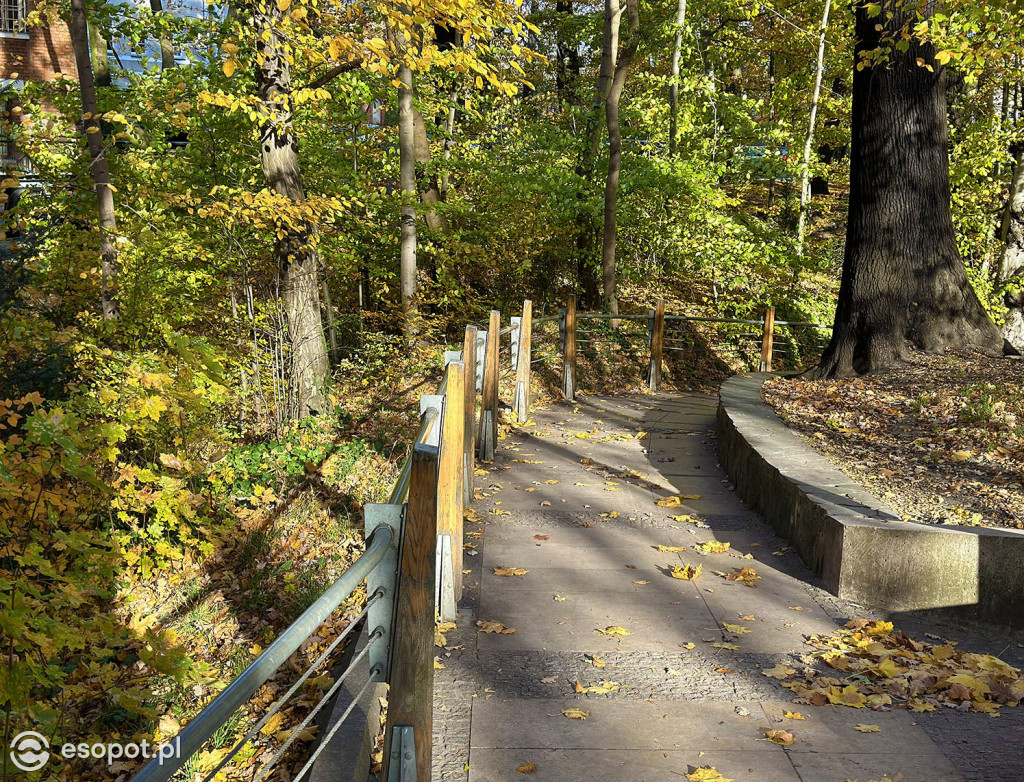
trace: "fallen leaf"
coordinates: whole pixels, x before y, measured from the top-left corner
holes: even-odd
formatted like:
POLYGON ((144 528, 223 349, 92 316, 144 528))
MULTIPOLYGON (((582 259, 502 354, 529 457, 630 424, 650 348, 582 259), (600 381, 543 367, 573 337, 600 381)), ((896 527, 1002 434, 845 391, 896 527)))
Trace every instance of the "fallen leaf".
POLYGON ((694 580, 700 576, 702 569, 702 565, 698 565, 695 569, 691 564, 687 563, 683 568, 678 565, 674 565, 671 574, 673 578, 684 580, 694 580))
POLYGON ((717 554, 724 553, 730 549, 730 543, 713 540, 700 544, 696 544, 693 549, 706 554, 717 554))
POLYGON ((523 774, 532 774, 536 772, 537 766, 532 762, 528 762, 517 767, 517 772, 523 774))
POLYGON ((680 546, 658 545, 657 547, 657 551, 674 553, 682 552, 686 550, 686 546, 680 546))
POLYGON ((752 632, 749 628, 739 625, 723 622, 722 625, 727 632, 734 634, 745 634, 752 632))
POLYGON ((534 541, 535 540, 542 540, 542 541, 551 539, 549 535, 543 535, 540 534, 533 536, 534 541))
POLYGON ((881 728, 877 725, 860 723, 855 726, 854 729, 855 730, 862 733, 881 733, 881 728))
POLYGON ((637 586, 647 585, 651 583, 649 580, 634 580, 632 583, 637 586))
POLYGON ((739 615, 738 619, 745 621, 756 621, 756 615, 751 614, 747 615, 739 615))
POLYGON ((505 576, 510 577, 512 576, 521 577, 530 571, 526 569, 502 566, 503 567, 495 567, 493 570, 494 574, 498 576, 505 576))
POLYGON ((587 719, 591 714, 577 707, 572 707, 560 712, 565 716, 570 719, 582 721, 587 719))
POLYGON ((610 626, 603 629, 596 630, 596 632, 611 637, 622 637, 631 635, 631 632, 625 628, 620 626, 610 626))
POLYGON ((726 642, 717 642, 712 644, 713 647, 722 649, 733 650, 739 650, 741 647, 735 644, 730 643, 726 642))
POLYGON ((602 668, 607 666, 606 661, 596 655, 592 655, 589 659, 594 667, 602 668))
POLYGON ((773 729, 771 730, 766 730, 764 733, 765 738, 774 743, 785 746, 792 745, 795 741, 795 736, 791 732, 780 729, 773 729))
POLYGON ((711 766, 695 768, 693 772, 686 774, 686 779, 690 782, 733 782, 732 778, 727 778, 721 775, 715 767, 711 766))
POLYGON ((477 625, 481 632, 485 633, 502 634, 510 634, 516 632, 514 628, 507 628, 502 623, 495 621, 477 621, 477 625))
POLYGON ((434 659, 434 669, 443 669, 445 668, 444 664, 440 662, 440 661, 436 656, 434 659))
POLYGON ((796 673, 795 669, 780 663, 772 668, 762 670, 762 674, 766 676, 780 680, 788 678, 792 676, 796 673))
POLYGON ((788 719, 799 720, 805 720, 806 718, 799 712, 795 712, 788 710, 786 710, 783 716, 788 719))
POLYGON ((553 595, 553 599, 557 602, 565 602, 567 598, 563 596, 559 595, 555 594, 557 595, 553 595))
POLYGON ((583 694, 610 694, 616 692, 620 689, 620 684, 616 682, 605 680, 602 684, 590 686, 582 686, 578 680, 576 683, 575 692, 583 694))
POLYGON ((555 683, 559 677, 556 676, 541 678, 540 681, 541 683, 550 684, 555 683))

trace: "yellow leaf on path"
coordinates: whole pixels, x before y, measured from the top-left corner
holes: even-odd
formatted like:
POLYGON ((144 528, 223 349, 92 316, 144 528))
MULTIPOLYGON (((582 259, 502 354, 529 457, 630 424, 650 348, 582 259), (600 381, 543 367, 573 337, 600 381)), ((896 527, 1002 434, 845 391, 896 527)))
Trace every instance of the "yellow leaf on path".
MULTIPOLYGON (((295 738, 300 741, 313 741, 319 728, 317 725, 309 725, 298 732, 295 738)), ((283 743, 288 741, 292 736, 296 729, 288 729, 290 730, 281 731, 276 734, 274 738, 278 741, 283 743)))
POLYGON ((634 580, 632 583, 637 586, 647 585, 651 583, 649 580, 634 580))
POLYGON ((526 569, 503 566, 493 568, 493 573, 498 576, 513 577, 511 576, 521 577, 530 571, 526 569))
POLYGON ((713 540, 704 543, 695 545, 694 549, 703 553, 717 554, 724 553, 730 549, 730 543, 713 540))
POLYGON ((625 628, 620 626, 610 626, 603 629, 596 630, 596 632, 611 637, 622 637, 631 635, 631 632, 625 628))
POLYGON ((584 686, 577 680, 575 684, 575 692, 582 694, 610 694, 618 691, 620 687, 619 683, 611 681, 605 680, 603 684, 591 686, 584 686))
POLYGON ((694 771, 686 774, 686 779, 690 782, 733 782, 732 778, 727 778, 721 775, 714 766, 708 767, 699 767, 694 769, 694 771))
POLYGON ((561 482, 559 480, 553 479, 547 479, 549 480, 544 480, 543 483, 547 485, 553 485, 558 484, 561 482))
POLYGON ((968 451, 959 450, 961 451, 955 451, 950 454, 951 458, 954 462, 964 462, 970 459, 972 453, 968 451))
POLYGON ((464 512, 464 520, 472 522, 479 522, 480 518, 479 513, 473 508, 467 508, 464 512))
POLYGON ((717 642, 712 644, 713 647, 718 648, 730 650, 739 650, 741 647, 735 644, 730 643, 726 642, 717 642))
POLYGON ((792 745, 795 741, 795 735, 788 731, 780 729, 773 729, 764 731, 764 736, 770 741, 777 744, 785 746, 792 745))
POLYGON ((763 675, 780 680, 788 678, 796 673, 795 669, 780 663, 772 668, 762 670, 763 675))
POLYGON ((801 713, 788 710, 786 710, 783 716, 788 719, 799 720, 805 720, 805 717, 801 713))
POLYGON ((863 733, 881 733, 881 728, 877 725, 871 725, 862 723, 855 726, 854 730, 863 733))
POLYGON ((686 550, 686 546, 678 546, 658 545, 656 550, 663 552, 668 552, 673 553, 682 552, 686 550))
POLYGON ((440 662, 440 661, 436 656, 434 659, 434 669, 443 669, 445 668, 444 664, 440 662))
POLYGON ((691 515, 682 515, 674 515, 669 517, 675 521, 680 522, 699 523, 699 519, 691 515))
POLYGON ((563 596, 559 595, 554 595, 553 598, 556 602, 565 602, 566 600, 567 599, 563 596))
POLYGON ((582 721, 586 719, 590 716, 590 713, 583 710, 577 707, 572 707, 560 712, 565 716, 570 719, 582 721))
POLYGON ((722 625, 727 632, 734 634, 745 634, 752 632, 749 628, 739 625, 723 622, 722 625))
POLYGON ((737 618, 744 621, 756 621, 756 615, 752 614, 747 615, 741 615, 737 618))
POLYGON ((702 569, 702 565, 698 565, 695 569, 691 564, 687 563, 683 568, 678 565, 674 565, 671 574, 673 578, 684 580, 694 580, 700 576, 702 569))
POLYGON ((606 667, 607 663, 601 658, 596 655, 591 655, 590 660, 594 667, 601 668, 606 667))
POLYGON ((679 495, 673 495, 662 498, 657 501, 657 505, 663 507, 680 507, 682 503, 679 495))
POLYGON ((485 476, 489 474, 489 473, 486 469, 478 468, 474 470, 474 475, 479 476, 485 476))
POLYGON ((517 772, 523 774, 532 774, 536 772, 537 766, 532 762, 528 762, 517 767, 517 772))
POLYGON ((515 632, 515 628, 508 628, 499 622, 495 621, 477 621, 477 625, 481 632, 485 633, 502 634, 510 634, 515 632))

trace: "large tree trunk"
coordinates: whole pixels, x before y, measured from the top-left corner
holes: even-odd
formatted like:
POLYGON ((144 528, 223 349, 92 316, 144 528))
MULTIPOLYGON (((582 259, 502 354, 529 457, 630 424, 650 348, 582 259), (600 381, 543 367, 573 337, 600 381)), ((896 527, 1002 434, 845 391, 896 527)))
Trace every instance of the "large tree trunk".
MULTIPOLYGON (((325 410, 328 405, 325 391, 329 373, 329 365, 322 325, 318 275, 319 258, 315 241, 316 228, 312 223, 288 221, 277 226, 282 234, 276 241, 279 293, 284 305, 290 351, 290 416, 298 418, 325 410)), ((258 94, 267 120, 262 127, 260 143, 262 167, 268 187, 297 205, 306 199, 300 169, 292 120, 290 67, 275 31, 275 21, 280 12, 276 4, 254 7, 259 57, 256 73, 258 94)))
POLYGON ((999 285, 1003 292, 1004 302, 1008 308, 1003 328, 1003 338, 1019 352, 1024 352, 1024 144, 1016 151, 1014 171, 1010 189, 1010 195, 1004 212, 1000 235, 1004 246, 997 277, 999 285))
MULTIPOLYGON (((944 70, 934 59, 934 47, 914 42, 904 54, 892 48, 888 62, 854 71, 853 84, 849 218, 842 277, 832 339, 812 377, 837 377, 883 370, 903 360, 911 346, 931 353, 949 348, 973 349, 996 355, 1002 348, 1002 338, 969 284, 957 247, 951 218, 945 80, 944 70), (916 65, 919 57, 935 70, 916 65)), ((863 5, 856 8, 856 62, 861 53, 882 46, 883 31, 898 40, 904 23, 915 24, 916 16, 904 13, 898 0, 885 0, 881 15, 869 18, 863 5)), ((934 11, 934 3, 924 8, 927 16, 934 11)))
POLYGON ((397 75, 403 86, 398 89, 398 128, 400 159, 400 184, 402 201, 401 212, 400 283, 401 304, 407 340, 418 334, 417 317, 418 313, 417 294, 417 240, 415 200, 417 189, 415 171, 414 115, 412 85, 412 71, 406 66, 401 66, 397 75))
POLYGON ((605 0, 605 35, 604 52, 610 52, 610 58, 602 57, 600 81, 605 87, 602 91, 604 98, 606 122, 609 139, 609 162, 605 188, 604 207, 604 222, 602 248, 602 284, 604 304, 611 313, 618 315, 616 261, 617 214, 617 196, 621 163, 621 132, 619 120, 619 105, 627 73, 637 49, 639 28, 638 0, 626 0, 630 27, 628 41, 622 52, 618 53, 618 42, 622 11, 619 0, 605 0))
POLYGON ((797 257, 803 257, 805 230, 811 198, 810 179, 810 159, 814 136, 816 118, 819 104, 824 66, 824 60, 827 28, 831 5, 831 0, 825 0, 824 10, 821 25, 808 129, 805 144, 801 172, 801 185, 797 237, 797 257))
POLYGON ((678 0, 676 20, 676 31, 673 44, 670 75, 669 103, 670 115, 669 144, 669 153, 672 157, 676 154, 678 129, 678 106, 681 48, 687 5, 687 0, 678 0))
MULTIPOLYGON (((87 23, 94 86, 99 87, 106 87, 111 85, 111 80, 108 56, 108 42, 104 37, 98 23, 87 23)), ((102 0, 96 5, 103 6, 102 0)))
POLYGON ((119 317, 117 290, 119 267, 118 251, 115 242, 116 218, 104 138, 98 119, 99 112, 97 102, 90 53, 90 42, 84 0, 71 0, 71 17, 69 29, 78 73, 83 114, 89 117, 84 123, 94 185, 96 194, 99 226, 102 284, 102 311, 104 319, 112 320, 119 317))

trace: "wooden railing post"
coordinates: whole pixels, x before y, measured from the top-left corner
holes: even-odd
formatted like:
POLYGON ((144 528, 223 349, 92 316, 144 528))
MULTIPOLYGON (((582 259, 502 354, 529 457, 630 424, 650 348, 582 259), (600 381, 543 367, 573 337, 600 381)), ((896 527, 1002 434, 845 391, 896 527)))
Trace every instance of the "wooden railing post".
POLYGON ((513 408, 520 424, 528 420, 530 409, 531 353, 532 341, 532 300, 524 300, 523 312, 519 326, 519 344, 517 354, 516 385, 513 408))
POLYGON ((475 423, 476 407, 476 346, 478 329, 474 326, 467 326, 465 331, 464 346, 462 355, 465 366, 465 389, 464 460, 463 501, 464 507, 468 507, 472 500, 473 494, 473 484, 475 465, 475 451, 476 429, 475 423))
MULTIPOLYGON (((456 603, 461 596, 463 552, 463 489, 465 436, 465 364, 460 361, 450 361, 446 367, 446 394, 444 403, 439 461, 437 526, 439 535, 449 535, 451 539, 452 586, 456 603)), ((443 615, 442 620, 454 620, 454 615, 443 615)))
POLYGON ((574 401, 576 382, 576 295, 569 295, 567 302, 564 321, 563 364, 563 393, 567 401, 574 401))
POLYGON ((478 445, 479 458, 483 461, 493 462, 498 430, 498 344, 500 328, 500 311, 491 310, 485 351, 481 397, 481 418, 479 426, 478 445))
POLYGON ((408 500, 399 565, 395 627, 389 676, 390 687, 385 735, 384 767, 382 778, 387 779, 389 764, 401 760, 393 755, 399 745, 394 740, 396 733, 400 736, 404 733, 401 729, 411 727, 415 742, 415 760, 418 780, 430 780, 432 772, 432 708, 434 675, 435 551, 437 531, 438 448, 417 442, 413 447, 408 500))
POLYGON ((772 306, 766 310, 764 318, 762 344, 759 371, 766 372, 772 372, 772 355, 774 335, 774 322, 775 308, 772 306))
POLYGON ((665 310, 664 300, 659 299, 653 312, 653 317, 651 323, 651 345, 649 375, 649 388, 653 391, 658 391, 662 377, 662 367, 664 336, 665 310))

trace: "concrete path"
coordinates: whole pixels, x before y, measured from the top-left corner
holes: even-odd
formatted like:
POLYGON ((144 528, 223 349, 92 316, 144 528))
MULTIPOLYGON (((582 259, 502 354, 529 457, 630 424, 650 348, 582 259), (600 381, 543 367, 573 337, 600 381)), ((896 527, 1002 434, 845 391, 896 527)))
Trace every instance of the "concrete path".
MULTIPOLYGON (((793 552, 736 499, 714 456, 714 397, 665 394, 627 397, 583 396, 577 405, 561 404, 534 413, 534 425, 519 429, 502 441, 493 471, 476 478, 478 524, 466 523, 467 584, 457 629, 448 633, 436 681, 434 779, 485 782, 520 779, 624 782, 681 779, 698 767, 713 766, 726 778, 764 782, 862 782, 900 775, 908 782, 1024 780, 1021 709, 1007 709, 999 721, 977 714, 874 712, 835 707, 792 706, 790 693, 760 672, 780 662, 799 666, 806 634, 829 632, 855 614, 879 619, 879 614, 842 603, 823 591, 793 552), (761 578, 756 589, 717 576, 751 566, 761 578), (764 732, 776 727, 795 732, 797 742, 787 748, 764 740, 764 732), (703 565, 703 575, 694 582, 671 577, 673 566, 703 565), (725 553, 699 555, 692 546, 714 539, 731 544, 725 553), (676 494, 693 495, 679 508, 658 507, 657 499, 676 494), (476 622, 498 622, 515 633, 483 633, 476 622), (853 727, 863 722, 880 725, 881 733, 858 733, 853 727), (581 722, 562 714, 573 706, 590 714, 581 722), (494 575, 501 567, 528 569, 523 576, 494 575), (807 717, 798 723, 782 716, 794 707, 807 717), (623 627, 629 635, 601 634, 600 629, 623 627), (579 693, 578 688, 603 687, 614 692, 579 693), (750 632, 730 633, 726 622, 750 632), (697 516, 699 524, 672 516, 697 516)), ((1020 650, 999 628, 943 625, 937 617, 903 616, 897 626, 961 640, 1020 665, 1020 650)))

